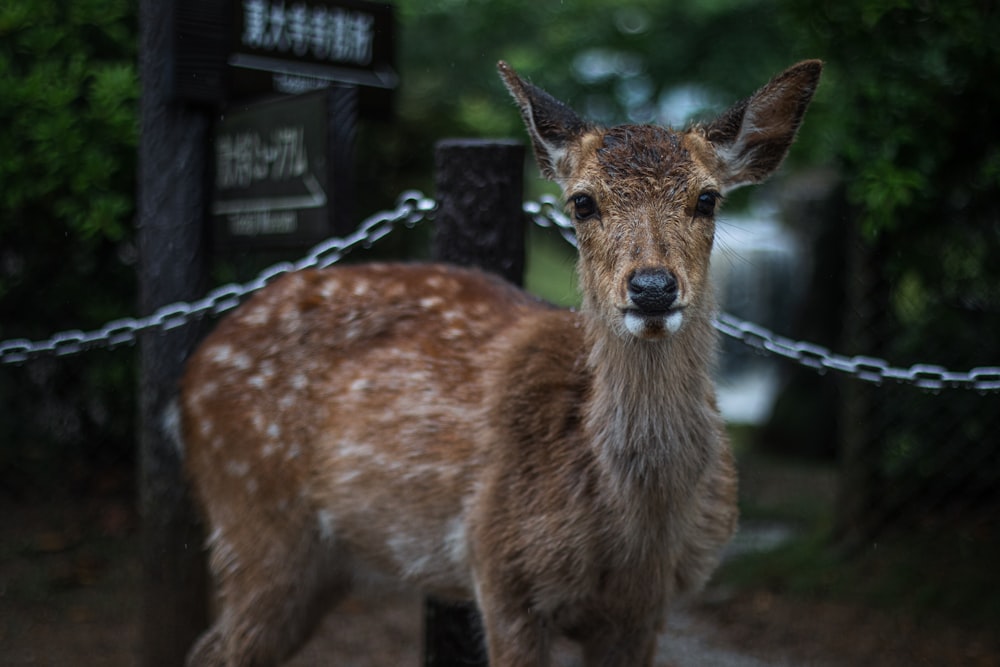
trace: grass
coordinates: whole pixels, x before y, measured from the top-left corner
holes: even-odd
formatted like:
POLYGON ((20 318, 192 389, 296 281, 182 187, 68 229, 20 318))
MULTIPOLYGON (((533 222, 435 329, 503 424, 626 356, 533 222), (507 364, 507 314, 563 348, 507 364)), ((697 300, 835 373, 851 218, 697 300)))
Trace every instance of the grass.
POLYGON ((528 291, 556 305, 571 307, 578 305, 580 301, 575 272, 576 251, 555 231, 538 228, 533 225, 528 230, 525 278, 525 286, 528 291))

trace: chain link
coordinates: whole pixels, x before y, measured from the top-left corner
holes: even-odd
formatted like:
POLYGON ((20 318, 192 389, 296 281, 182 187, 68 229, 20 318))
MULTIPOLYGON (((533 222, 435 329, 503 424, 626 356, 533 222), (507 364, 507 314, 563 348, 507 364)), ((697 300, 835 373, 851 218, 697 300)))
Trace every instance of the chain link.
POLYGON ((367 248, 388 234, 400 224, 410 227, 432 216, 437 204, 417 191, 406 191, 400 196, 394 209, 375 214, 364 221, 354 233, 342 238, 331 238, 317 245, 303 258, 296 262, 281 262, 265 269, 249 282, 241 284, 232 283, 215 288, 204 297, 191 303, 179 302, 165 305, 147 317, 118 319, 90 332, 74 330, 57 333, 47 340, 39 341, 16 339, 0 342, 0 364, 19 364, 41 356, 66 356, 98 348, 112 348, 135 342, 139 334, 150 331, 165 331, 177 328, 202 317, 219 315, 237 307, 245 297, 262 288, 280 276, 290 272, 310 268, 325 268, 337 262, 354 249, 360 246, 367 248))
MULTIPOLYGON (((214 289, 201 299, 190 303, 180 302, 163 306, 147 317, 115 320, 96 330, 88 332, 74 330, 57 333, 47 340, 34 342, 26 339, 16 339, 0 342, 0 364, 18 364, 42 356, 64 356, 98 348, 111 348, 135 342, 139 334, 149 331, 173 329, 205 316, 216 316, 233 309, 247 296, 287 273, 309 268, 327 268, 359 246, 367 248, 402 224, 409 227, 433 217, 437 202, 418 191, 406 191, 400 196, 394 209, 374 214, 365 220, 354 233, 342 238, 331 238, 314 247, 305 257, 296 262, 281 262, 265 269, 248 283, 223 285, 214 289)), ((967 372, 954 372, 938 365, 916 364, 907 368, 894 367, 882 359, 865 356, 844 356, 812 343, 787 338, 756 324, 721 312, 713 323, 720 332, 762 353, 782 357, 822 373, 833 371, 879 385, 889 381, 934 391, 950 388, 964 388, 983 392, 1000 391, 1000 367, 976 367, 967 372)), ((524 202, 523 211, 537 226, 556 230, 572 246, 577 247, 575 229, 556 198, 546 195, 537 202, 524 202)))

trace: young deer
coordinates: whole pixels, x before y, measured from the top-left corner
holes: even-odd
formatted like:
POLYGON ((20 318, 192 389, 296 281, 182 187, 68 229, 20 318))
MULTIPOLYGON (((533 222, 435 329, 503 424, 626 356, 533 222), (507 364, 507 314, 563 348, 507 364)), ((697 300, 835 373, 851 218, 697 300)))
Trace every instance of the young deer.
POLYGON ((274 665, 299 648, 328 606, 368 573, 385 573, 439 596, 475 600, 482 612, 490 662, 495 667, 545 665, 552 634, 580 641, 586 666, 650 666, 668 600, 703 586, 736 526, 736 476, 710 378, 715 342, 709 266, 717 207, 726 191, 767 178, 782 163, 818 82, 822 64, 808 60, 789 69, 713 122, 679 132, 652 126, 595 127, 501 63, 499 71, 521 110, 543 175, 560 183, 577 231, 583 304, 578 313, 551 307, 488 274, 449 266, 378 264, 293 273, 276 281, 219 324, 189 362, 180 397, 187 468, 206 515, 211 566, 219 594, 219 617, 191 651, 189 665, 274 665))

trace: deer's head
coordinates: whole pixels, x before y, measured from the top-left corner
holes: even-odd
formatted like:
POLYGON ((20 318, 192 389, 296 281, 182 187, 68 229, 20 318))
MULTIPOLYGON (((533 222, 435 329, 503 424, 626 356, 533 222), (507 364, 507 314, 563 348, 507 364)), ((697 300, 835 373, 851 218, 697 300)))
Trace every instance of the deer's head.
POLYGON ((797 64, 711 122, 679 131, 648 125, 623 125, 605 129, 582 120, 566 105, 519 77, 506 63, 499 63, 500 74, 521 109, 542 174, 560 185, 576 229, 580 253, 579 273, 585 308, 619 336, 658 340, 678 331, 690 315, 707 313, 711 298, 708 273, 715 228, 715 216, 725 194, 742 185, 761 182, 778 169, 793 140, 819 80, 822 64, 814 60, 797 64))

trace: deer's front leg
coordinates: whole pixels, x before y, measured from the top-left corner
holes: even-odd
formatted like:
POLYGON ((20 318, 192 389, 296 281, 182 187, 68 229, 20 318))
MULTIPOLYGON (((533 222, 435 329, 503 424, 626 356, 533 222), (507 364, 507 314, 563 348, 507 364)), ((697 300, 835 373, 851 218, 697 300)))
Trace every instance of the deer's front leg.
POLYGON ((548 667, 550 660, 550 639, 549 630, 543 619, 532 611, 527 600, 519 601, 508 596, 495 584, 481 580, 477 588, 477 600, 483 619, 490 667, 548 667))

